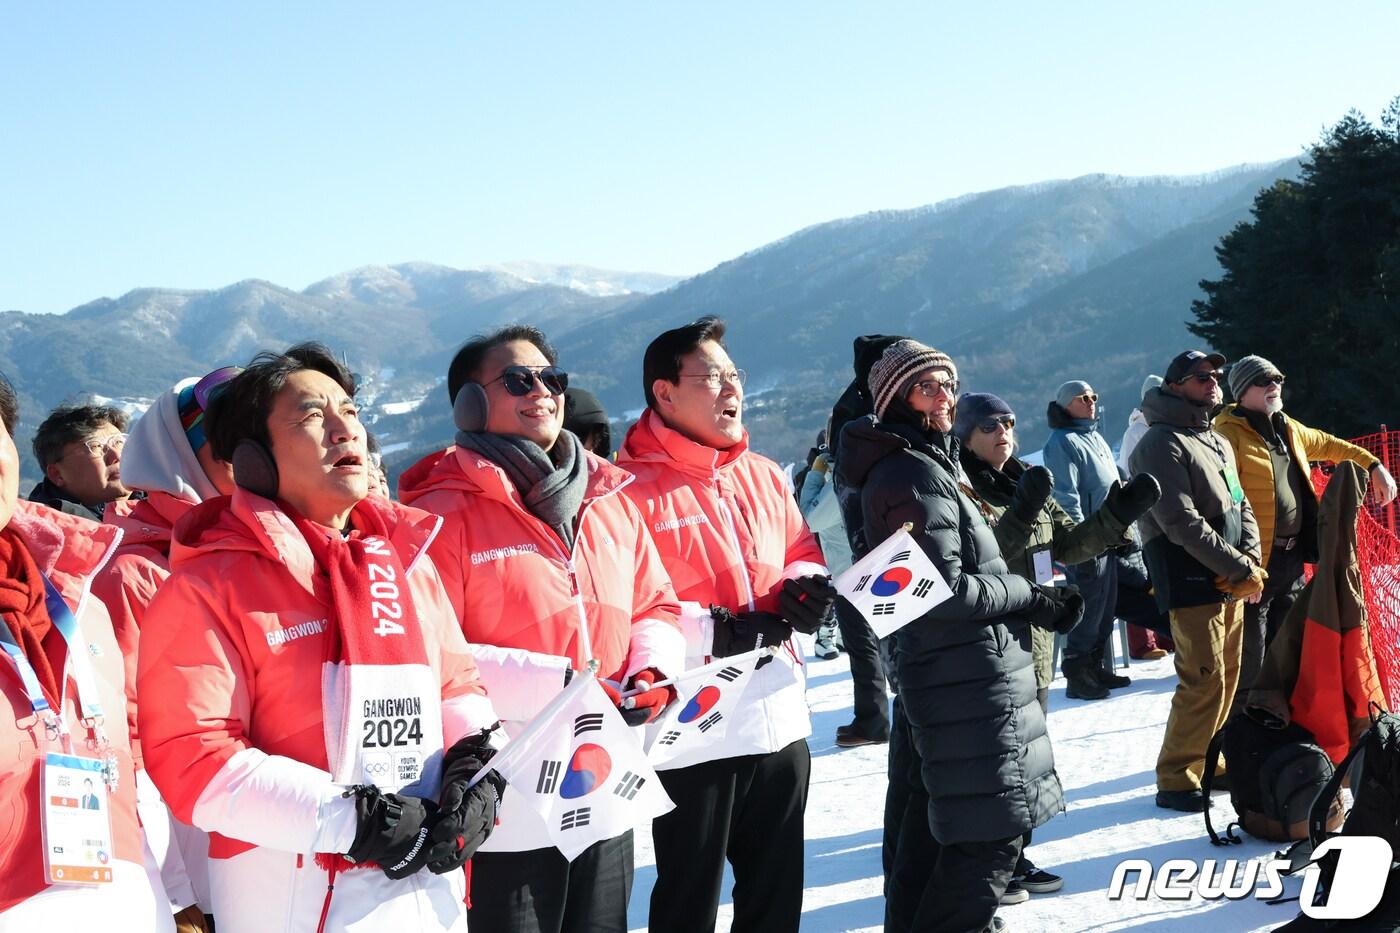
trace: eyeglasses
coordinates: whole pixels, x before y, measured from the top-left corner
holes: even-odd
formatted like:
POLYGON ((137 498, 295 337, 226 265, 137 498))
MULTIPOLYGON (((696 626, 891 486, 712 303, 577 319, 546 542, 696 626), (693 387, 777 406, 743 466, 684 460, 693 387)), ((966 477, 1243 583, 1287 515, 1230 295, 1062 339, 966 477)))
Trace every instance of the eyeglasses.
POLYGON ((679 374, 679 378, 690 378, 700 380, 711 389, 718 389, 727 383, 743 387, 747 377, 746 371, 739 369, 735 369, 724 373, 713 371, 701 374, 679 374))
POLYGON ((1251 384, 1253 387, 1265 388, 1276 384, 1282 386, 1286 380, 1282 374, 1256 377, 1251 384))
POLYGON ((924 397, 933 398, 937 396, 940 391, 946 392, 951 397, 956 397, 958 390, 958 381, 951 380, 928 380, 916 383, 913 387, 921 393, 924 397))
POLYGON ((1003 415, 986 418, 979 422, 977 426, 982 433, 991 434, 996 432, 999 426, 1004 426, 1009 430, 1014 428, 1016 421, 1015 417, 1011 415, 1003 415))
POLYGON ((1211 381, 1218 383, 1223 382, 1223 374, 1218 371, 1207 371, 1187 374, 1180 382, 1184 383, 1189 380, 1194 380, 1200 383, 1211 381))
POLYGON ((1083 401, 1088 404, 1094 404, 1099 400, 1097 394, 1091 393, 1087 393, 1077 396, 1076 398, 1083 401))
POLYGON ((567 390, 569 379, 568 373, 556 367, 551 366, 534 369, 521 365, 505 367, 500 376, 485 384, 501 381, 509 394, 518 397, 526 396, 531 392, 537 380, 550 395, 561 395, 567 390))
POLYGON ((128 437, 126 433, 117 433, 101 438, 88 438, 81 442, 91 458, 104 458, 108 452, 119 453, 121 452, 128 437))

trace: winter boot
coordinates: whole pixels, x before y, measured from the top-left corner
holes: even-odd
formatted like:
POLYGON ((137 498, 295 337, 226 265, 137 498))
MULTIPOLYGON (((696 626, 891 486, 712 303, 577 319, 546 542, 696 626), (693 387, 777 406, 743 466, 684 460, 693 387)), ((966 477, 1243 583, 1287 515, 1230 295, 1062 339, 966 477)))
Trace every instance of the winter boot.
POLYGON ((1109 697, 1109 690, 1100 683, 1090 668, 1095 663, 1090 656, 1065 657, 1062 662, 1062 668, 1066 681, 1066 696, 1072 699, 1095 700, 1109 697))
POLYGON ((838 649, 834 642, 836 628, 834 624, 829 624, 819 627, 815 641, 815 655, 822 660, 830 660, 838 657, 838 649))
POLYGON ((1120 689, 1131 685, 1130 677, 1114 674, 1110 668, 1111 662, 1106 665, 1104 659, 1105 650, 1101 648, 1093 652, 1092 659, 1091 672, 1102 686, 1109 689, 1120 689))

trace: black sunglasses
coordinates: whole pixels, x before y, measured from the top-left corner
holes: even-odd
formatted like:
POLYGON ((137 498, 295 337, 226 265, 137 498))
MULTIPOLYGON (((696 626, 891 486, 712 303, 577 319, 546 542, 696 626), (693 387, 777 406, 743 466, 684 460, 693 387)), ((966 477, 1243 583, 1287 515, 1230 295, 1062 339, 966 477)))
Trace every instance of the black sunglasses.
POLYGON ((1285 381, 1284 375, 1277 375, 1256 377, 1250 384, 1255 387, 1265 388, 1274 384, 1283 385, 1285 381))
POLYGON ((982 432, 988 434, 995 433, 999 425, 1004 425, 1008 430, 1014 428, 1016 421, 1015 417, 1011 415, 1004 415, 984 419, 978 423, 977 427, 982 432))
POLYGON ((1223 382, 1223 374, 1218 371, 1192 372, 1179 381, 1183 383, 1189 380, 1194 380, 1201 383, 1212 381, 1218 383, 1223 382))
POLYGON ((554 366, 545 367, 537 370, 521 365, 507 366, 495 381, 501 381, 509 394, 518 397, 526 396, 531 392, 537 379, 547 392, 553 395, 561 395, 567 390, 569 378, 568 373, 554 366))

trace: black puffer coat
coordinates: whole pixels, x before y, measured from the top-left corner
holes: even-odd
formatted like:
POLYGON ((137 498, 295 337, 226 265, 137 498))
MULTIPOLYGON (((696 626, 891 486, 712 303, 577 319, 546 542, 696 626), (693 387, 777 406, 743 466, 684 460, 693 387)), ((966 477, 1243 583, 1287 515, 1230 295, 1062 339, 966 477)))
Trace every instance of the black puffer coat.
POLYGON ((897 633, 899 695, 920 758, 923 783, 929 795, 929 822, 934 837, 942 844, 1009 839, 1041 825, 1063 810, 1063 797, 1037 693, 1028 623, 1016 615, 1033 605, 1032 583, 1008 571, 994 537, 977 504, 962 490, 955 441, 897 424, 878 423, 870 416, 851 422, 842 433, 838 468, 851 486, 859 488, 866 539, 873 547, 906 522, 914 524, 912 534, 948 582, 954 596, 897 633))

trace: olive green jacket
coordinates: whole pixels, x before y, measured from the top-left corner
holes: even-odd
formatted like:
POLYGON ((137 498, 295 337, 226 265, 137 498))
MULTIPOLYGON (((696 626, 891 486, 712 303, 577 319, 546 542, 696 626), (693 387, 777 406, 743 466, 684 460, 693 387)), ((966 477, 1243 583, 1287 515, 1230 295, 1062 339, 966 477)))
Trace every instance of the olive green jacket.
MULTIPOLYGON (((1068 565, 1091 560, 1108 550, 1126 543, 1129 526, 1121 522, 1104 506, 1090 514, 1083 523, 1076 524, 1052 496, 1033 524, 1028 525, 1010 512, 1009 508, 1017 483, 1028 465, 1012 457, 999 472, 964 447, 961 453, 962 466, 973 493, 994 533, 1002 555, 1010 571, 1035 581, 1035 553, 1049 549, 1053 561, 1068 565)), ((1032 650, 1038 689, 1048 687, 1053 677, 1053 632, 1032 625, 1032 650)))

